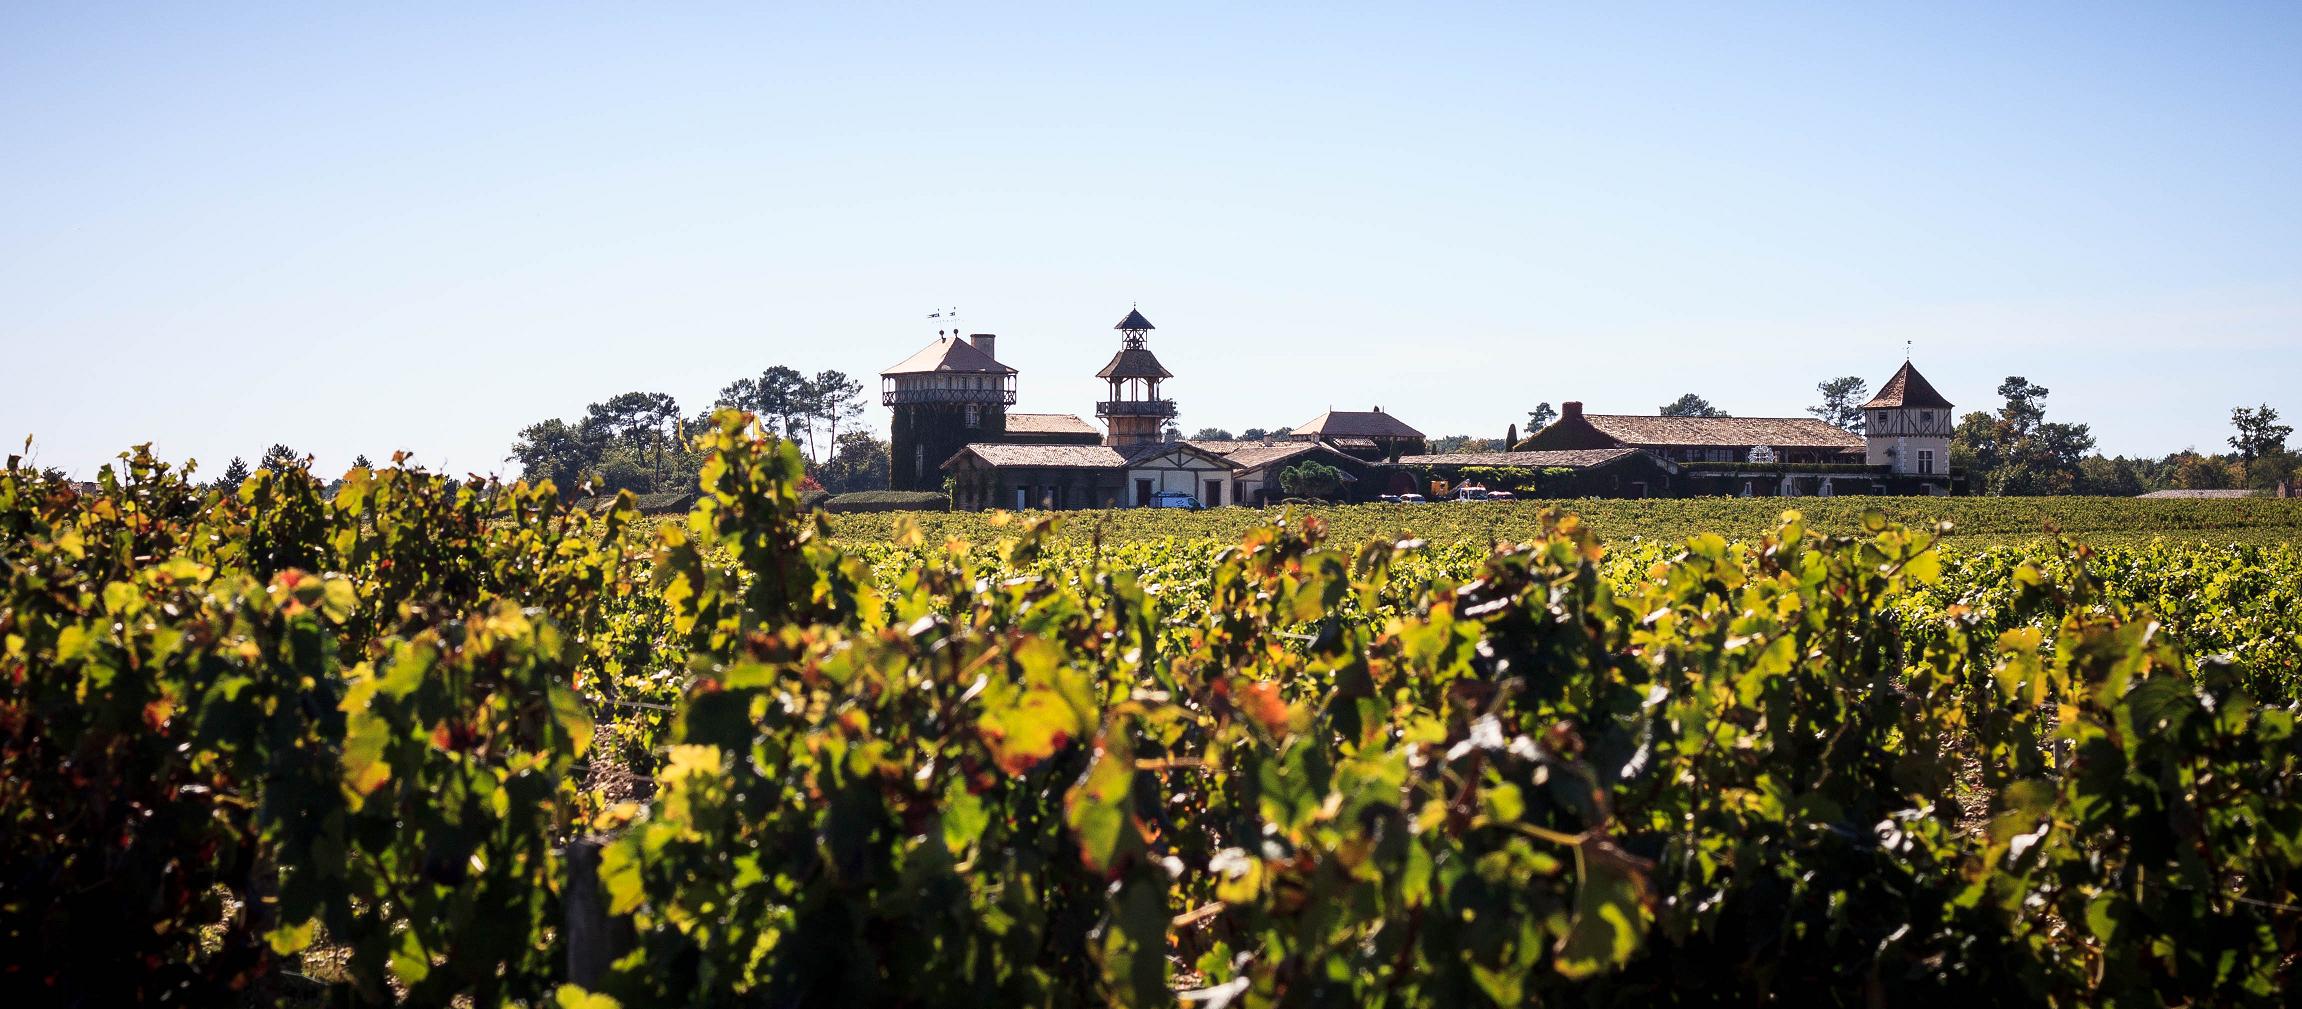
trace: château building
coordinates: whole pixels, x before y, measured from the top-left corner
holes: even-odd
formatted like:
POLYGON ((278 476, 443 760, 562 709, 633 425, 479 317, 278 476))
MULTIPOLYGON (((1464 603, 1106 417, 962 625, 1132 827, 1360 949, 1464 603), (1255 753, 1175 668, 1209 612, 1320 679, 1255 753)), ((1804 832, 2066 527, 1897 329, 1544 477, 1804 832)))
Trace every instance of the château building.
POLYGON ((950 478, 959 508, 1063 508, 1148 506, 1161 494, 1189 495, 1211 505, 1237 499, 1233 465, 1220 454, 1167 436, 1178 408, 1161 387, 1172 376, 1148 346, 1153 324, 1133 308, 1115 327, 1121 346, 1097 376, 1107 384, 1107 395, 1094 409, 1107 428, 1102 433, 1073 414, 1015 414, 1016 371, 996 359, 996 337, 978 333, 965 342, 939 333, 938 341, 882 373, 882 402, 891 410, 891 487, 904 490, 939 489, 950 478))
POLYGON ((944 484, 943 463, 971 443, 1090 445, 1100 442, 1099 432, 1080 418, 1066 414, 1012 413, 1007 409, 1016 402, 1017 371, 996 359, 996 335, 977 333, 962 341, 955 330, 881 373, 881 401, 891 412, 890 488, 897 490, 939 490, 944 484))
POLYGON ((1585 413, 1582 402, 1565 402, 1558 420, 1520 442, 1511 453, 1611 449, 1637 450, 1661 465, 1625 487, 1630 496, 1829 496, 1851 494, 1951 494, 1958 486, 1947 465, 1952 406, 1906 361, 1863 409, 1865 431, 1859 435, 1816 418, 1679 417, 1585 413))
POLYGON ((1073 414, 1017 413, 1017 370, 999 361, 995 335, 949 333, 881 374, 882 402, 892 411, 891 487, 904 490, 952 489, 956 509, 1141 507, 1170 504, 1187 496, 1206 507, 1281 501, 1284 470, 1312 461, 1339 472, 1347 501, 1420 490, 1466 477, 1504 473, 1536 474, 1528 485, 1548 496, 1811 496, 1956 493, 1959 484, 1947 465, 1952 405, 1907 361, 1861 409, 1865 431, 1857 434, 1812 417, 1695 417, 1586 413, 1581 402, 1567 401, 1558 420, 1503 452, 1424 454, 1425 435, 1387 411, 1327 411, 1271 441, 1182 441, 1172 429, 1179 410, 1164 385, 1175 377, 1150 347, 1155 325, 1134 307, 1116 324, 1120 345, 1097 375, 1105 397, 1093 407, 1103 431, 1073 414))

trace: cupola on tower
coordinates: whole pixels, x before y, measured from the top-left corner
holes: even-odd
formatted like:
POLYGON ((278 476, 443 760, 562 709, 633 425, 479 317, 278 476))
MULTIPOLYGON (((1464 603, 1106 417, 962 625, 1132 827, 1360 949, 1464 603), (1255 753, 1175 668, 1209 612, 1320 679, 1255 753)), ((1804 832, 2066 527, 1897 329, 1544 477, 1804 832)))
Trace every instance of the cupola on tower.
POLYGON ((890 488, 896 490, 936 490, 942 488, 941 464, 970 443, 1000 440, 1006 428, 1005 408, 1016 403, 1016 369, 1000 363, 994 356, 996 346, 993 334, 976 334, 962 342, 955 330, 882 373, 882 402, 891 412, 890 449, 890 488))
POLYGON ((1148 332, 1155 328, 1138 310, 1132 309, 1114 328, 1122 333, 1122 347, 1096 376, 1108 382, 1107 400, 1097 403, 1096 412, 1107 424, 1106 446, 1125 447, 1160 442, 1164 426, 1178 414, 1174 401, 1160 397, 1160 381, 1172 377, 1146 345, 1148 332))
POLYGON ((1949 443, 1953 426, 1952 405, 1907 361, 1863 407, 1867 465, 1889 467, 1892 473, 1928 476, 1949 474, 1949 443))

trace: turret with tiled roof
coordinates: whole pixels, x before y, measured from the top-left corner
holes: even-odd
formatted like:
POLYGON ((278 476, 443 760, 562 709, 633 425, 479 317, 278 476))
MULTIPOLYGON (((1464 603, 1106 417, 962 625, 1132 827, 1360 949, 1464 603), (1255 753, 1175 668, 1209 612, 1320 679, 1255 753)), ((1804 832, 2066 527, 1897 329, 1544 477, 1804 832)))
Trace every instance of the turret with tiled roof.
POLYGON ((1907 360, 1864 406, 1864 410, 1915 408, 1952 409, 1951 405, 1907 360))
POLYGON ((1889 467, 1893 473, 1933 476, 1948 475, 1949 439, 1953 425, 1952 406, 1907 360, 1862 407, 1865 460, 1869 465, 1889 467))

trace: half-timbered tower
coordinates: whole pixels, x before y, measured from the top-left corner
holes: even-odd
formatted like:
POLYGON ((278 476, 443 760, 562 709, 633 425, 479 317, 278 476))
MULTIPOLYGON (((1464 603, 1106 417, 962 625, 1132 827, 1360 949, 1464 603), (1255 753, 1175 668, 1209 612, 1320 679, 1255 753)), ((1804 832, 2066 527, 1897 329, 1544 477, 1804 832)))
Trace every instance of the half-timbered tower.
POLYGON ((1949 444, 1953 426, 1952 405, 1907 361, 1863 407, 1867 465, 1888 467, 1892 473, 1922 476, 1946 475, 1949 471, 1949 444))

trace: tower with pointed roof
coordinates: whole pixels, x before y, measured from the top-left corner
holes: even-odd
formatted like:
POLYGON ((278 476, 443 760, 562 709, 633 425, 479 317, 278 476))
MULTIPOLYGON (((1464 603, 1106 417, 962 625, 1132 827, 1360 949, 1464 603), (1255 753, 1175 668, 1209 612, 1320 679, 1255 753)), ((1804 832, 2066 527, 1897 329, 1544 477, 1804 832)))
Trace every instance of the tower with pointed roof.
POLYGON ((1951 405, 1907 360, 1863 407, 1867 465, 1888 467, 1892 473, 1922 476, 1946 476, 1949 471, 1949 443, 1954 424, 1951 405))
POLYGON ((1160 396, 1160 381, 1172 377, 1147 347, 1147 333, 1155 328, 1138 310, 1132 309, 1114 328, 1122 334, 1121 348, 1097 376, 1108 383, 1107 399, 1097 404, 1096 414, 1106 422, 1108 429, 1105 445, 1122 448, 1161 441, 1163 427, 1178 414, 1174 401, 1160 396))
POLYGON ((956 329, 947 336, 939 331, 938 340, 881 373, 882 403, 890 409, 890 488, 896 490, 938 490, 944 485, 941 465, 970 443, 1001 440, 1006 427, 1006 408, 1016 402, 1016 370, 995 359, 995 336, 977 333, 962 342, 956 329))

